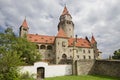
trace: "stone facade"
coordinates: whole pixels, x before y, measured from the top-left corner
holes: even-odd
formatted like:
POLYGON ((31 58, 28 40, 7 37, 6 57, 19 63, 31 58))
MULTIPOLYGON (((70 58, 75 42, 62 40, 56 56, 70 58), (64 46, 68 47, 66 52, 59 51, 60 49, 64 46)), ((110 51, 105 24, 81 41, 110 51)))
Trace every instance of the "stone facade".
POLYGON ((24 37, 24 34, 28 40, 32 42, 37 43, 37 48, 41 54, 42 56, 42 60, 45 61, 46 61, 51 64, 68 64, 72 62, 73 58, 75 59, 73 60, 90 59, 96 59, 100 58, 101 54, 100 56, 101 53, 97 47, 97 42, 94 37, 93 34, 91 39, 90 41, 87 37, 83 38, 80 38, 74 37, 74 24, 72 20, 72 18, 69 12, 66 7, 66 5, 60 17, 60 21, 58 25, 58 34, 55 36, 42 35, 34 34, 29 34, 28 32, 28 28, 29 30, 26 20, 26 18, 23 22, 23 23, 20 28, 20 37, 24 37))

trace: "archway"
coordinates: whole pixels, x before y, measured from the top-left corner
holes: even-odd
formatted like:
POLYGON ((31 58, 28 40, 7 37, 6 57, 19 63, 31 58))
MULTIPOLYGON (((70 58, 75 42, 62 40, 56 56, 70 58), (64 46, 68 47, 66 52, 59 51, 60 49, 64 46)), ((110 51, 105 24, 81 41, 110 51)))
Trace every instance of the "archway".
POLYGON ((39 80, 44 79, 45 75, 45 68, 43 67, 38 67, 37 70, 37 80, 39 80))
POLYGON ((67 59, 67 55, 65 54, 63 54, 62 57, 62 59, 67 59))

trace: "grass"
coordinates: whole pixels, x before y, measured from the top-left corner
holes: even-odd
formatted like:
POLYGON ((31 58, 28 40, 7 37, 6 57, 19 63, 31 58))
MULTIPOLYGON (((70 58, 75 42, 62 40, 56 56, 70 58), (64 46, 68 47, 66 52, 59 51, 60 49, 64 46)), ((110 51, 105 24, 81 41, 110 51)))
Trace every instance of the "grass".
POLYGON ((84 75, 82 76, 65 76, 59 77, 47 78, 44 80, 120 80, 120 77, 117 78, 117 77, 104 76, 96 75, 84 75))

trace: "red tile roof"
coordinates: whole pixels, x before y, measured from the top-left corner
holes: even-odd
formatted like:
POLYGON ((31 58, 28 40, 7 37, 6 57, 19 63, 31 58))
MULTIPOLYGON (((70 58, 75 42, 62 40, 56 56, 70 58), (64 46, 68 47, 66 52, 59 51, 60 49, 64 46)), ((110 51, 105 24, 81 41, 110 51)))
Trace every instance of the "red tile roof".
MULTIPOLYGON (((77 43, 76 41, 75 46, 77 47, 90 48, 91 47, 89 42, 85 39, 79 38, 77 38, 77 43)), ((69 46, 73 46, 73 41, 75 41, 76 39, 75 38, 71 38, 67 41, 69 41, 69 46)))
POLYGON ((40 43, 44 43, 53 44, 54 42, 55 37, 53 36, 42 35, 34 34, 28 34, 27 37, 28 40, 32 42, 40 43))
POLYGON ((68 11, 66 6, 65 6, 63 11, 62 14, 63 15, 69 14, 69 11, 68 11))
POLYGON ((65 33, 61 27, 60 26, 58 33, 56 37, 63 37, 63 38, 67 37, 65 33))
POLYGON ((28 24, 27 23, 26 18, 25 18, 21 26, 25 27, 23 28, 28 28, 28 24))
MULTIPOLYGON (((44 44, 48 43, 46 44, 54 44, 55 36, 39 35, 37 34, 28 34, 27 37, 28 40, 32 42, 44 44)), ((77 47, 90 48, 91 47, 89 42, 85 39, 79 38, 77 38, 77 41, 75 45, 77 47)), ((75 38, 69 38, 68 41, 68 46, 73 46, 73 41, 75 41, 75 38)), ((61 30, 62 30, 62 29, 61 28, 61 30)), ((56 37, 57 37, 57 36, 56 35, 56 37)))

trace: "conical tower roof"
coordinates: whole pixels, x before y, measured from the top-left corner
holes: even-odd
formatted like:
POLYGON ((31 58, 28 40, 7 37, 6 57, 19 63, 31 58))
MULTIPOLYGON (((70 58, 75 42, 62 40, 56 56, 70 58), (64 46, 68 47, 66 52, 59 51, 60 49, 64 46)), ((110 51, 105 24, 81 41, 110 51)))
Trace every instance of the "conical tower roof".
POLYGON ((68 11, 66 6, 65 6, 63 11, 62 14, 63 15, 69 14, 69 11, 68 11))
POLYGON ((21 26, 25 28, 28 28, 28 24, 27 23, 26 18, 25 18, 21 26))

